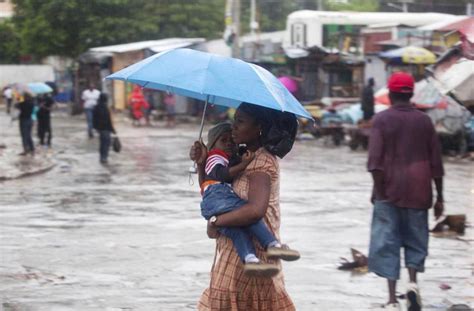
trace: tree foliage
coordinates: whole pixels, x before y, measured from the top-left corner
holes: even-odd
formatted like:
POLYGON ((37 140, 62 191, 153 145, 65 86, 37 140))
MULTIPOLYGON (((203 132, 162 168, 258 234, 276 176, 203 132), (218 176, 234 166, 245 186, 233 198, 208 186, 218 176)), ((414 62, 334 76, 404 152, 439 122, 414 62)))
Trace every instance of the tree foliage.
POLYGON ((19 61, 20 52, 18 47, 20 46, 20 37, 16 31, 14 25, 8 21, 0 23, 0 63, 15 63, 19 61))
POLYGON ((325 0, 324 3, 324 9, 331 11, 350 11, 371 12, 378 11, 379 7, 379 1, 375 0, 349 0, 345 1, 329 0, 325 0))
MULTIPOLYGON (((11 0, 15 6, 15 15, 11 22, 0 23, 0 62, 13 62, 18 60, 18 55, 32 55, 35 61, 49 55, 75 57, 92 47, 173 37, 201 37, 209 39, 221 37, 224 30, 224 13, 226 0, 11 0)), ((257 18, 262 32, 284 30, 288 14, 297 10, 318 8, 318 4, 322 4, 324 10, 375 11, 382 9, 386 11, 388 0, 257 0, 257 18)), ((416 0, 409 9, 424 8, 435 12, 454 4, 463 9, 469 0, 450 1, 426 0, 416 0)), ((250 8, 250 0, 241 0, 241 33, 249 32, 250 8)))
POLYGON ((224 0, 199 0, 193 1, 177 0, 38 0, 14 0, 15 10, 14 23, 22 39, 21 52, 25 54, 30 54, 39 58, 49 55, 57 55, 75 57, 91 47, 163 38, 175 36, 182 37, 217 37, 222 26, 223 22, 224 0))

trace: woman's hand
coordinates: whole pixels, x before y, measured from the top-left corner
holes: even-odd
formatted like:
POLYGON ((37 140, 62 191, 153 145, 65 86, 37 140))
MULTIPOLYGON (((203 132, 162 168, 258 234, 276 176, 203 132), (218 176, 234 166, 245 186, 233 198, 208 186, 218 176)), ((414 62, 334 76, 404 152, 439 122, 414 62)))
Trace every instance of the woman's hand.
POLYGON ((208 221, 207 224, 207 234, 210 239, 216 239, 219 235, 218 230, 217 232, 218 227, 208 221))
POLYGON ((207 158, 207 149, 205 145, 200 141, 195 141, 190 150, 189 155, 191 160, 195 161, 198 165, 204 165, 207 158))
POLYGON ((247 166, 255 157, 255 153, 251 151, 247 150, 243 155, 241 161, 243 164, 243 165, 247 166))

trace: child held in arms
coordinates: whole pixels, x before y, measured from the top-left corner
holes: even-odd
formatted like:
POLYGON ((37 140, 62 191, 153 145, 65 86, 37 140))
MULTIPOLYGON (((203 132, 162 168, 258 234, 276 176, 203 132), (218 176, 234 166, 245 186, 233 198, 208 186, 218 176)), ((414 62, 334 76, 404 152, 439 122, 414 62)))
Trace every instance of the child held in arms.
MULTIPOLYGON (((217 124, 208 131, 208 154, 205 166, 204 179, 201 185, 201 192, 203 196, 201 207, 202 216, 212 224, 220 215, 242 207, 247 202, 239 197, 233 190, 231 184, 234 178, 245 170, 247 166, 254 158, 255 154, 247 149, 240 158, 237 152, 237 147, 233 141, 231 124, 227 122, 217 124)), ((244 273, 249 276, 271 277, 279 273, 279 266, 273 263, 263 263, 256 255, 256 251, 252 241, 253 236, 266 251, 266 257, 270 259, 280 259, 291 261, 299 259, 299 253, 280 243, 270 231, 262 219, 251 225, 243 227, 220 227, 217 231, 232 240, 235 249, 244 264, 244 273)))

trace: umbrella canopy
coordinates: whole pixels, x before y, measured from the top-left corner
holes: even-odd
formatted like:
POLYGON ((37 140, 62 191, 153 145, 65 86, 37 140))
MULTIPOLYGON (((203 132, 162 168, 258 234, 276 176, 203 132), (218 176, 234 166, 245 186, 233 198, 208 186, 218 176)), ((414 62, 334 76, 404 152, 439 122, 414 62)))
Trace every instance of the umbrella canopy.
POLYGON ((436 55, 430 51, 426 49, 419 47, 410 46, 379 53, 379 56, 388 60, 392 63, 403 64, 401 63, 408 64, 432 64, 436 62, 436 55))
POLYGON ((13 88, 18 92, 23 93, 21 92, 26 92, 30 93, 34 95, 49 93, 53 92, 53 90, 50 86, 45 83, 41 82, 34 82, 25 84, 19 83, 13 84, 13 88))
POLYGON ((246 102, 285 112, 289 112, 304 118, 311 119, 313 118, 276 77, 262 67, 236 59, 188 49, 176 49, 156 54, 106 77, 106 79, 114 79, 126 81, 148 88, 156 89, 202 100, 208 103, 237 108, 242 102, 246 102))

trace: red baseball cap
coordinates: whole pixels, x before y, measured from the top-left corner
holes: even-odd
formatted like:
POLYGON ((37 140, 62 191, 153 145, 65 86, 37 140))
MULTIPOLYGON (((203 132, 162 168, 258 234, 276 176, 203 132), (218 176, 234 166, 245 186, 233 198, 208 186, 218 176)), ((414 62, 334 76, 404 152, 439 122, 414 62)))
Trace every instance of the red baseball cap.
POLYGON ((390 92, 399 93, 413 93, 414 91, 414 80, 411 74, 404 72, 397 72, 393 74, 389 77, 388 84, 388 88, 390 92))

